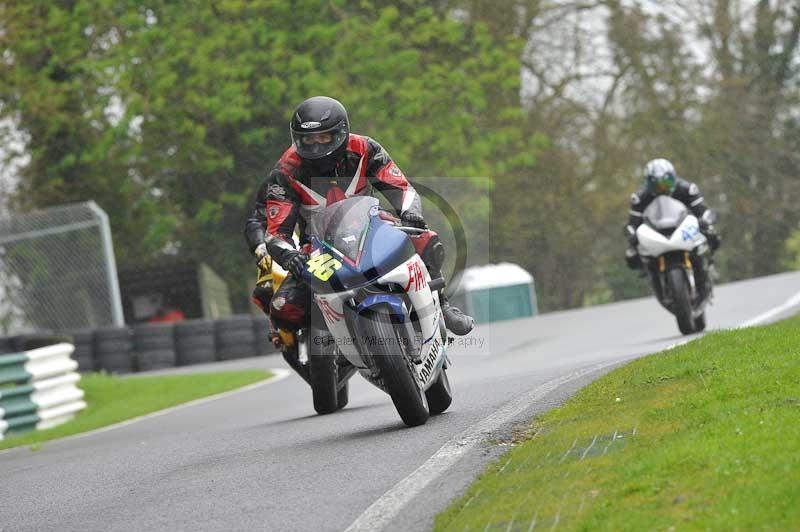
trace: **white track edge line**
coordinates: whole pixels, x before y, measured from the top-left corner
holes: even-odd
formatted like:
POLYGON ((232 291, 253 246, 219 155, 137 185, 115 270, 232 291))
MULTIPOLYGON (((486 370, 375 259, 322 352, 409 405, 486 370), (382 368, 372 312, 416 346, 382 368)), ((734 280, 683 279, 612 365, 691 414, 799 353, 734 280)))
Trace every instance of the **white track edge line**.
MULTIPOLYGON (((798 292, 782 304, 744 322, 732 329, 742 329, 767 324, 773 318, 796 307, 800 306, 800 292, 798 292)), ((703 335, 696 335, 696 336, 679 341, 665 348, 665 350, 670 350, 684 345, 698 338, 703 335)))
MULTIPOLYGON (((141 421, 159 417, 184 409, 222 399, 259 388, 283 380, 291 375, 293 371, 283 368, 271 368, 266 370, 273 374, 270 378, 235 389, 204 397, 129 419, 107 426, 76 434, 42 442, 41 445, 78 439, 87 437, 125 427, 141 421)), ((33 443, 1 450, 0 454, 27 448, 37 443, 33 443)))
MULTIPOLYGON (((403 507, 424 490, 425 487, 451 467, 459 459, 481 442, 485 433, 489 433, 510 421, 532 406, 533 402, 554 391, 559 387, 581 377, 622 362, 619 360, 583 369, 552 380, 535 388, 518 399, 510 401, 486 418, 473 425, 446 443, 422 465, 391 488, 366 509, 344 532, 374 531, 383 529, 399 514, 403 507)), ((800 305, 800 291, 784 303, 739 325, 739 329, 759 325, 792 308, 800 305)), ((675 343, 664 350, 670 350, 690 342, 694 338, 675 343)))
POLYGON ((775 317, 795 307, 800 306, 800 293, 797 293, 782 304, 764 313, 741 324, 739 327, 744 328, 755 326, 763 324, 775 317))
POLYGON ((397 516, 405 505, 422 492, 424 488, 480 443, 484 441, 486 436, 516 418, 532 407, 536 401, 555 391, 560 387, 582 377, 620 363, 620 359, 579 370, 546 382, 523 395, 508 402, 492 414, 468 428, 446 443, 417 469, 391 488, 372 504, 347 528, 345 532, 370 531, 381 530, 397 516))

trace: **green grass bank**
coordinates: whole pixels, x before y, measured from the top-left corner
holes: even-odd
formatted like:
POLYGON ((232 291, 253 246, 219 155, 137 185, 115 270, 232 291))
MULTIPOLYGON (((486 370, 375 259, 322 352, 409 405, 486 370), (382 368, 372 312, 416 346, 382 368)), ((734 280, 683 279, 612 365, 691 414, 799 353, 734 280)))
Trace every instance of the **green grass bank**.
POLYGON ((769 326, 713 333, 684 346, 630 363, 584 388, 561 407, 542 415, 521 431, 513 448, 494 464, 467 490, 466 494, 436 518, 436 530, 488 530, 521 531, 547 529, 578 530, 800 530, 800 317, 769 326))
POLYGON ((84 392, 88 407, 77 415, 74 420, 50 429, 9 436, 0 442, 0 449, 35 444, 96 429, 187 402, 204 397, 236 389, 268 378, 272 375, 262 369, 232 372, 144 377, 121 377, 103 374, 92 374, 84 375, 78 385, 84 392))

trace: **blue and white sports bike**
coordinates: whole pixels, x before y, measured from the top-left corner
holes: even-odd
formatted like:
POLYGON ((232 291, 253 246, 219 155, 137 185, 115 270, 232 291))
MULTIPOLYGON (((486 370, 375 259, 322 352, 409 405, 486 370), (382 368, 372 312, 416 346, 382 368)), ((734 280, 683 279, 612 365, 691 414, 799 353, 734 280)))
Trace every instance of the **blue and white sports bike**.
POLYGON ((453 400, 446 372, 449 362, 446 355, 447 335, 440 306, 439 291, 444 285, 443 279, 432 279, 415 246, 430 236, 430 232, 400 225, 396 219, 380 209, 378 199, 371 197, 355 197, 335 202, 324 208, 321 237, 311 236, 311 253, 302 280, 312 288, 315 301, 310 329, 298 335, 298 357, 286 360, 311 386, 317 413, 329 413, 343 407, 348 399, 348 379, 357 372, 370 382, 389 394, 403 422, 409 426, 423 425, 430 416, 444 412, 453 400))

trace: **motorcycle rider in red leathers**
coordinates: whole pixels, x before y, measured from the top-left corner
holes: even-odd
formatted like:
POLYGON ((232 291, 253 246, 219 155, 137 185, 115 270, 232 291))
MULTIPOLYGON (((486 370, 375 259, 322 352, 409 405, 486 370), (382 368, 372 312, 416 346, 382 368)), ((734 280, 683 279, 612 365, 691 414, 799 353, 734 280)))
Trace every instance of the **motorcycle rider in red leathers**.
MULTIPOLYGON (((381 192, 399 216, 403 225, 427 230, 421 210, 420 197, 380 144, 368 137, 350 133, 347 113, 341 103, 329 97, 319 96, 304 101, 293 114, 290 129, 293 144, 283 155, 258 190, 251 216, 246 222, 245 235, 251 251, 261 264, 269 256, 290 273, 274 295, 270 287, 257 285, 253 293, 253 300, 281 329, 296 330, 308 324, 312 294, 310 288, 298 281, 309 257, 296 248, 292 236, 299 223, 301 243, 305 234, 319 234, 319 214, 329 204, 346 198, 371 194, 373 188, 381 192)), ((415 244, 433 279, 440 277, 443 258, 442 245, 431 231, 415 244)), ((456 335, 466 335, 474 326, 473 319, 448 303, 442 295, 440 300, 446 327, 456 335)))

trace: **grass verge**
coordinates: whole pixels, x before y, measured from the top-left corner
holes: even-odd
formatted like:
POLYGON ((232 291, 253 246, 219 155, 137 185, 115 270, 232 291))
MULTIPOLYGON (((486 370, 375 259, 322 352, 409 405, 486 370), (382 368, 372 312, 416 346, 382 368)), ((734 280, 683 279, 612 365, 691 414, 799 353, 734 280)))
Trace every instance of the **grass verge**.
POLYGON ((451 507, 437 517, 435 530, 532 530, 557 528, 561 530, 800 530, 800 318, 795 318, 771 326, 713 333, 679 348, 635 361, 590 384, 564 405, 534 420, 522 433, 512 449, 490 467, 451 507))
POLYGON ((177 375, 129 378, 103 374, 84 374, 78 386, 84 390, 87 408, 78 414, 74 420, 50 429, 9 436, 0 442, 0 449, 35 444, 92 430, 200 398, 228 391, 266 379, 271 373, 260 370, 200 374, 177 375))

